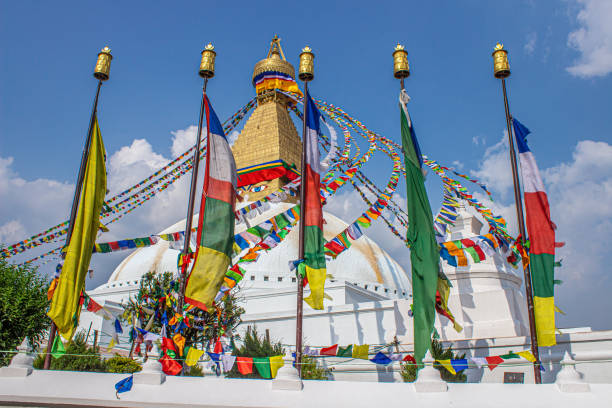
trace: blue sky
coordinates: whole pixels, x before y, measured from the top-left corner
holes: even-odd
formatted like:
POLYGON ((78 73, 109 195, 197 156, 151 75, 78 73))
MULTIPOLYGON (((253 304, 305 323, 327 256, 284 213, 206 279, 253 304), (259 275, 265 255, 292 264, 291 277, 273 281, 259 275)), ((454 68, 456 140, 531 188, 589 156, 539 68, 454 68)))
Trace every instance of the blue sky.
MULTIPOLYGON (((108 44, 113 51, 111 78, 102 89, 98 116, 109 158, 109 187, 113 192, 157 169, 184 147, 198 118, 201 81, 197 74, 201 48, 211 40, 218 51, 216 75, 209 85, 209 95, 222 121, 255 95, 250 81, 254 63, 265 57, 271 36, 279 34, 287 59, 295 65, 301 48, 308 43, 316 54, 316 77, 310 86, 313 95, 340 106, 374 130, 399 142, 397 96, 399 84, 393 77, 391 52, 399 40, 408 50, 412 73, 405 86, 412 98, 410 107, 423 152, 444 164, 453 165, 487 183, 497 199, 494 206, 511 221, 513 215, 507 159, 502 140, 505 123, 500 84, 492 75, 491 48, 500 40, 509 51, 512 75, 508 82, 511 112, 534 132, 529 140, 550 191, 552 215, 559 225, 558 238, 569 243, 562 251, 566 266, 559 272, 565 283, 558 288, 558 302, 567 313, 560 325, 604 327, 612 282, 607 264, 609 233, 612 222, 612 161, 610 99, 612 92, 612 5, 596 0, 517 2, 445 1, 366 2, 285 2, 177 2, 170 7, 167 2, 0 2, 0 241, 10 244, 66 219, 96 84, 91 74, 98 50, 108 44)), ((179 219, 186 209, 178 191, 144 207, 110 232, 114 239, 151 234, 179 219)), ((88 287, 104 282, 121 257, 111 256, 104 261, 94 260, 95 277, 88 287)), ((385 183, 391 165, 381 154, 365 170, 376 182, 385 183)), ((432 174, 427 182, 434 212, 440 201, 439 183, 432 174)), ((407 259, 407 250, 390 244, 388 250, 396 259, 407 259)), ((359 198, 347 192, 337 197, 340 203, 359 198)), ((386 242, 384 226, 370 233, 386 242)))

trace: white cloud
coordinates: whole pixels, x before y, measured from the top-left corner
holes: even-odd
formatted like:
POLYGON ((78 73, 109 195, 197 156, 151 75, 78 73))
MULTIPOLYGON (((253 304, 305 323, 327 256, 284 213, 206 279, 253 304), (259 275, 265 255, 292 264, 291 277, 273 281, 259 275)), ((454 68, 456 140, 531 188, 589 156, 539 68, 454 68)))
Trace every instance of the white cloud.
POLYGON ((571 32, 568 37, 568 46, 577 50, 580 54, 579 59, 566 69, 572 75, 585 78, 590 77, 604 76, 612 72, 612 20, 612 1, 606 0, 577 0, 582 7, 577 16, 577 20, 580 27, 576 30, 571 32))
POLYGON ((171 133, 173 136, 171 150, 172 156, 176 157, 183 153, 195 144, 196 140, 197 130, 197 126, 192 125, 187 128, 182 130, 172 131, 171 133))
POLYGON ((526 42, 524 46, 524 50, 528 55, 532 55, 534 53, 536 46, 537 38, 537 34, 536 32, 532 32, 528 34, 526 38, 526 42))
POLYGON ((501 199, 505 199, 510 197, 510 191, 513 184, 509 156, 509 150, 507 146, 507 133, 504 129, 504 136, 495 144, 486 149, 482 160, 477 170, 470 173, 486 185, 490 190, 498 193, 501 199))
POLYGON ((462 170, 464 167, 464 163, 458 160, 455 160, 451 163, 456 170, 462 170))
MULTIPOLYGON (((566 241, 566 246, 557 250, 556 259, 563 259, 563 267, 555 271, 557 278, 564 281, 563 285, 556 287, 556 297, 558 304, 568 315, 558 317, 560 327, 589 325, 604 328, 607 315, 604 311, 609 308, 608 294, 612 287, 611 269, 607 258, 609 254, 609 232, 612 227, 612 145, 605 142, 583 140, 576 145, 571 160, 546 169, 540 168, 546 188, 551 210, 551 217, 558 227, 556 234, 557 241, 566 241)), ((486 200, 484 194, 473 194, 498 213, 505 217, 513 234, 517 231, 515 210, 512 194, 512 184, 508 153, 504 139, 487 149, 479 168, 471 173, 480 178, 495 194, 497 201, 493 203, 486 200)))

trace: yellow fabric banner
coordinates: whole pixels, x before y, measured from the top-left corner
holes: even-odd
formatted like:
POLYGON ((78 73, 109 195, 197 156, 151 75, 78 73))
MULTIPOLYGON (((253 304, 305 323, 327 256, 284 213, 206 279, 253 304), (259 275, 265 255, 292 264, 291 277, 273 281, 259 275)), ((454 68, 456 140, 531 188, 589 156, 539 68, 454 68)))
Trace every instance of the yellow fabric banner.
POLYGON ((80 309, 80 296, 84 287, 85 279, 89 266, 97 232, 100 225, 99 217, 106 192, 106 174, 105 161, 106 155, 98 124, 97 118, 94 118, 94 126, 92 132, 91 142, 78 208, 70 241, 67 248, 63 267, 47 314, 55 323, 59 332, 63 338, 70 340, 79 321, 80 309))
POLYGON ((299 266, 304 265, 308 282, 311 292, 309 296, 303 299, 308 304, 314 309, 319 310, 323 310, 324 288, 324 284, 326 277, 326 268, 319 269, 315 269, 302 264, 299 266))
POLYGON ((278 369, 282 367, 284 365, 283 356, 281 355, 279 356, 274 356, 270 357, 270 365, 271 377, 274 378, 276 377, 278 369))
POLYGON ((536 331, 538 343, 539 346, 546 347, 552 346, 556 344, 556 334, 554 312, 554 297, 544 297, 534 296, 534 312, 536 323, 536 331))
POLYGON ((368 356, 369 351, 369 347, 368 343, 363 345, 353 345, 352 353, 352 357, 355 358, 368 360, 369 354, 368 356))

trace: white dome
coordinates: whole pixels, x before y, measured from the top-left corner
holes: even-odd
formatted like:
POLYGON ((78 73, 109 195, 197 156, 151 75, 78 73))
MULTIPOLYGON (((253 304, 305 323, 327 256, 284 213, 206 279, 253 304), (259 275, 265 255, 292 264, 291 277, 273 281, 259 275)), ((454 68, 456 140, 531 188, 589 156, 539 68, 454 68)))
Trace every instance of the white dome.
MULTIPOLYGON (((403 268, 373 241, 364 234, 347 250, 327 263, 327 272, 331 275, 333 280, 344 280, 361 286, 372 285, 372 290, 383 291, 390 296, 396 294, 400 296, 411 293, 410 282, 403 268)), ((259 287, 258 283, 264 281, 268 282, 273 281, 278 286, 290 285, 293 273, 289 271, 289 262, 298 258, 298 228, 294 227, 282 243, 271 250, 261 252, 257 262, 240 264, 246 271, 243 282, 248 281, 250 287, 259 287)), ((144 273, 151 271, 158 273, 169 272, 177 273, 177 260, 179 251, 170 248, 167 241, 161 241, 150 247, 137 249, 122 261, 113 272, 105 286, 126 281, 133 285, 144 273)), ((324 237, 329 240, 346 228, 348 224, 332 214, 324 212, 324 237)), ((249 225, 256 225, 290 208, 293 204, 285 203, 278 203, 259 215, 249 220, 249 225)), ((160 232, 169 233, 184 230, 185 219, 160 232)), ((247 226, 243 223, 236 225, 236 233, 246 230, 247 226)), ((197 225, 197 214, 194 218, 194 225, 197 225)), ((193 233, 192 241, 196 238, 193 233)), ((265 287, 271 286, 267 282, 265 287)))

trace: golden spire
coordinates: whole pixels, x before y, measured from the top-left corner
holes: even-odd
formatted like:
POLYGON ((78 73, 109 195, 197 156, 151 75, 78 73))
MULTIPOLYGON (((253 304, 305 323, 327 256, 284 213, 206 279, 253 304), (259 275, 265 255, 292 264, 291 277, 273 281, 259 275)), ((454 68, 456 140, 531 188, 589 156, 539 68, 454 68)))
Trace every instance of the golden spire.
POLYGON ((280 39, 276 34, 271 41, 269 50, 266 58, 260 61, 254 66, 253 79, 258 75, 264 72, 271 71, 277 71, 289 75, 293 78, 295 78, 295 71, 293 65, 286 60, 280 43, 280 39))

